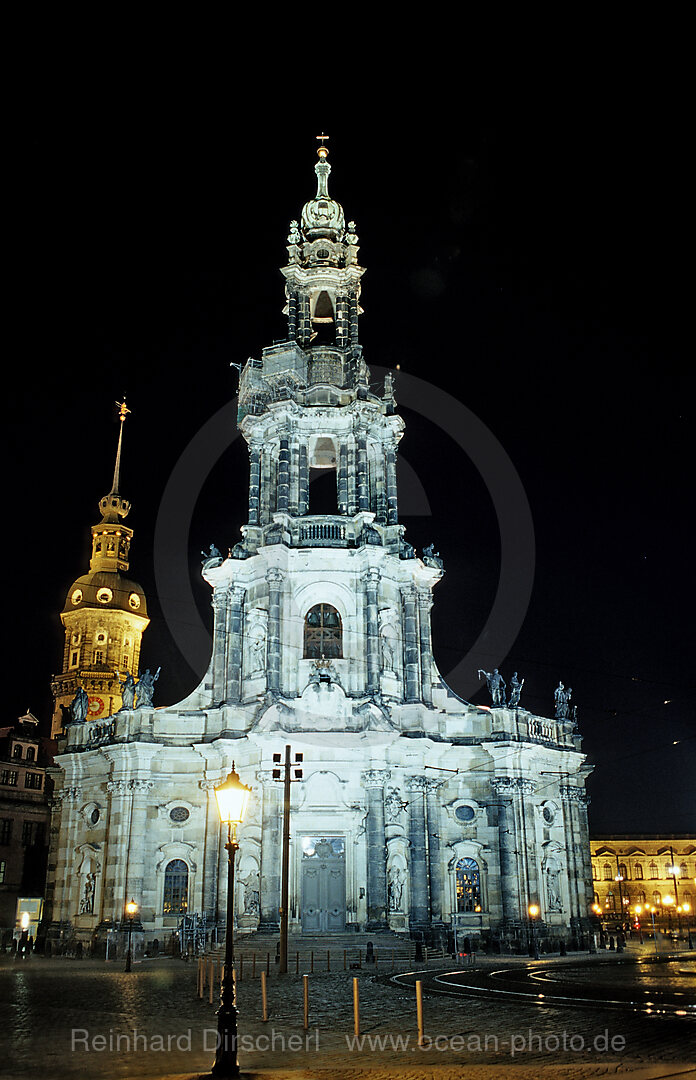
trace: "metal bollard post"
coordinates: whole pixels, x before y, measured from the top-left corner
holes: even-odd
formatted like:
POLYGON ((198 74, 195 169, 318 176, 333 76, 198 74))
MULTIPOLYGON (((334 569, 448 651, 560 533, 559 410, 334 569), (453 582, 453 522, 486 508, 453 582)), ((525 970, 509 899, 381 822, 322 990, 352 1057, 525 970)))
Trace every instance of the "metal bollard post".
POLYGON ((424 1033, 423 1024, 422 980, 416 980, 415 986, 416 988, 417 1025, 418 1031, 418 1047, 422 1046, 424 1033))
POLYGON ((268 1021, 267 985, 267 979, 266 972, 261 971, 261 985, 262 1007, 262 1019, 264 1022, 268 1021))
POLYGON ((305 1030, 308 1030, 309 1026, 309 994, 308 990, 309 976, 305 974, 303 977, 303 995, 304 1017, 303 1025, 305 1030))
POLYGON ((359 985, 357 977, 353 977, 353 998, 354 1020, 354 1033, 356 1036, 360 1036, 359 994, 359 985))

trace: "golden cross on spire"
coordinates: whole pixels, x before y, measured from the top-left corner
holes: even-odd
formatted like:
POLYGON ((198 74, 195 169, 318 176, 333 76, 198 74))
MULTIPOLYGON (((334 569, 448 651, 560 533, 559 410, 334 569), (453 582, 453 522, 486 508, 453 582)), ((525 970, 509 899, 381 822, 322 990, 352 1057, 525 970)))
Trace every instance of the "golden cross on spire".
POLYGON ((329 139, 329 136, 323 133, 315 138, 320 141, 321 145, 317 152, 320 159, 325 159, 328 155, 328 148, 324 144, 325 141, 329 139))
POLYGON ((119 418, 122 424, 125 421, 126 417, 131 411, 131 410, 127 408, 126 403, 125 394, 124 397, 123 402, 119 403, 117 400, 115 403, 119 409, 119 418))

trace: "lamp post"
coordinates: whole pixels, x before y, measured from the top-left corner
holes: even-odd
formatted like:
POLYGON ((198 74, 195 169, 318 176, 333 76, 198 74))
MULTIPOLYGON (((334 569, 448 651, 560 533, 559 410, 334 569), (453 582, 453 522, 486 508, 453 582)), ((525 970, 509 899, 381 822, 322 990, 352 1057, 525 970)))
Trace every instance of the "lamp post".
POLYGON ((234 962, 234 890, 235 858, 239 845, 237 841, 237 829, 243 821, 251 789, 241 782, 232 762, 232 770, 223 784, 215 788, 221 823, 227 825, 228 879, 224 975, 221 990, 220 1006, 218 1010, 217 1043, 215 1060, 210 1073, 212 1077, 232 1078, 240 1075, 240 1069, 237 1053, 237 1016, 234 962))
POLYGON ((528 911, 531 922, 532 937, 533 957, 535 960, 539 960, 539 951, 538 942, 536 934, 536 920, 540 911, 538 904, 529 904, 528 911))
POLYGON ((126 972, 131 972, 132 968, 132 934, 133 920, 138 910, 138 906, 132 897, 131 899, 125 906, 125 910, 128 917, 128 940, 125 969, 126 972))
POLYGON ((679 899, 679 890, 678 879, 680 875, 680 868, 675 862, 672 848, 670 845, 670 852, 671 864, 669 868, 669 872, 673 879, 674 887, 674 901, 677 917, 678 933, 681 937, 682 924, 681 923, 681 909, 679 899))

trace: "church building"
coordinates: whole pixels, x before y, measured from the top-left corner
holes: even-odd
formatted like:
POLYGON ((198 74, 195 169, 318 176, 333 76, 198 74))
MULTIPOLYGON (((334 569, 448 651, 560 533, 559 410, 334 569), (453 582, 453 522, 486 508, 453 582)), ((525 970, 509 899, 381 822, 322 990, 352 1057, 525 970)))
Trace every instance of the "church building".
POLYGON ((530 905, 537 905, 539 929, 556 938, 582 939, 593 899, 585 788, 588 771, 574 720, 562 706, 553 718, 537 717, 493 685, 493 706, 474 706, 454 694, 438 671, 431 640, 433 590, 443 576, 443 562, 431 547, 418 557, 399 520, 396 455, 403 428, 390 375, 375 393, 360 342, 361 282, 356 226, 329 193, 329 153, 322 143, 315 166, 317 189, 290 226, 284 275, 287 336, 241 366, 238 424, 249 451, 248 523, 227 558, 213 548, 203 567, 213 606, 213 650, 206 677, 188 698, 172 706, 153 708, 151 693, 120 698, 116 689, 137 669, 140 637, 148 622, 143 590, 122 578, 131 533, 122 524, 128 505, 114 489, 102 502, 90 573, 73 584, 62 616, 67 631, 63 673, 55 679, 57 705, 85 686, 90 703, 86 714, 63 712, 49 881, 52 933, 94 942, 123 923, 125 902, 135 899, 145 939, 167 940, 187 913, 221 926, 226 906, 227 862, 214 793, 234 765, 253 796, 238 838, 236 933, 278 931, 283 789, 273 775, 274 754, 303 754, 303 779, 291 786, 290 933, 394 932, 439 941, 454 927, 473 938, 509 943, 526 937, 530 905))

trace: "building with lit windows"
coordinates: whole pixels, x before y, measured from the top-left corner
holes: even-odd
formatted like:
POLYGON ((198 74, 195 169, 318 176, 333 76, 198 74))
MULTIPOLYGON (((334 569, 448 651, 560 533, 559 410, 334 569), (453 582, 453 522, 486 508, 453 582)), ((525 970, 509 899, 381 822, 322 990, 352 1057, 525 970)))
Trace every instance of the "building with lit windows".
MULTIPOLYGON (((60 740, 56 836, 49 881, 53 933, 97 940, 122 922, 125 902, 134 897, 145 934, 167 939, 185 914, 206 917, 208 927, 224 920, 228 871, 214 793, 233 765, 254 793, 239 836, 236 911, 238 932, 278 931, 280 897, 282 790, 273 775, 273 757, 289 745, 303 756, 303 780, 291 786, 290 933, 323 934, 367 930, 440 938, 454 927, 476 939, 526 940, 530 904, 539 905, 538 932, 579 941, 586 932, 592 899, 585 781, 588 771, 573 717, 540 718, 518 704, 472 705, 448 688, 433 657, 430 618, 433 590, 443 577, 443 563, 431 547, 418 556, 399 521, 396 457, 403 428, 391 376, 375 391, 359 340, 362 276, 356 227, 328 192, 330 166, 323 145, 315 169, 318 189, 290 226, 284 269, 287 336, 241 366, 237 423, 249 450, 248 518, 240 540, 226 557, 213 547, 201 571, 212 592, 214 646, 207 674, 189 698, 162 709, 143 704, 113 710, 106 728, 100 714, 67 724, 60 740)), ((113 490, 94 541, 104 543, 89 576, 76 582, 64 613, 68 661, 73 634, 81 634, 90 664, 76 663, 67 697, 80 682, 94 683, 102 666, 123 671, 105 655, 96 664, 96 632, 113 612, 119 558, 107 543, 125 545, 120 498, 113 490), (90 622, 77 625, 85 604, 90 622)), ((144 598, 136 586, 120 584, 117 626, 144 618, 144 598)))
POLYGON ((677 931, 694 925, 694 903, 696 899, 696 837, 682 834, 643 837, 628 835, 598 836, 591 839, 591 850, 593 889, 593 911, 608 926, 634 924, 637 908, 639 921, 646 929, 651 927, 653 916, 659 929, 677 931))

